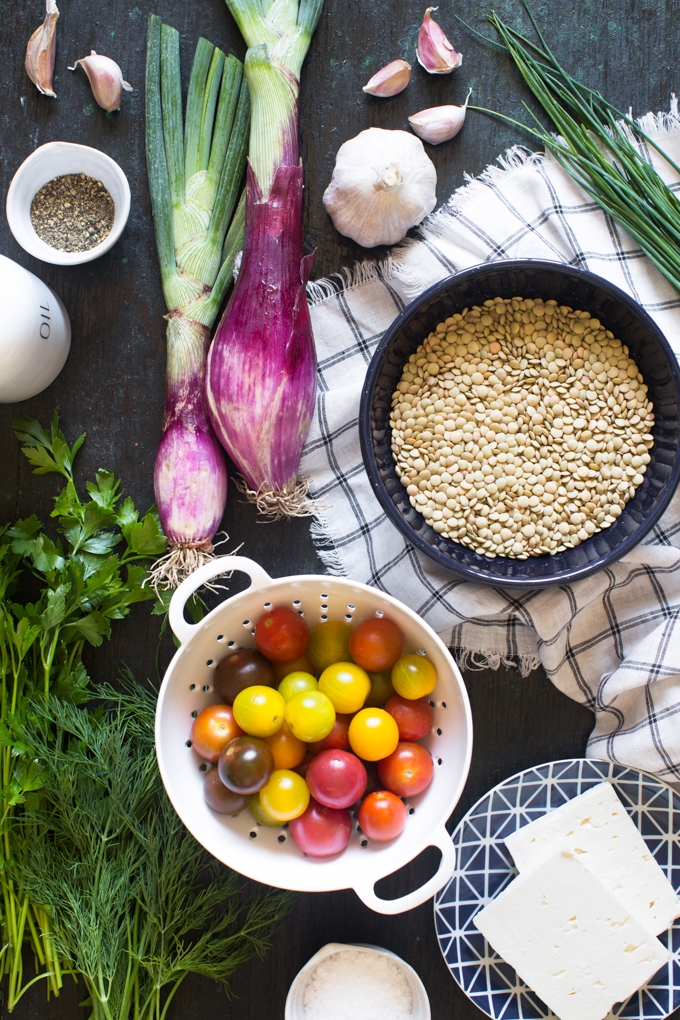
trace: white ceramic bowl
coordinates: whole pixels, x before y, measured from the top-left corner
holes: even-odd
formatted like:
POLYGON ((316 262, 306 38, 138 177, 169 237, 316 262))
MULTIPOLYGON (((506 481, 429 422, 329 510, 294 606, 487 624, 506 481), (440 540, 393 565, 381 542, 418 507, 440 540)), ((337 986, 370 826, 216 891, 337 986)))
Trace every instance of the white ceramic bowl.
POLYGON ((412 1016, 413 1020, 430 1020, 431 1016, 430 1004, 424 985, 414 969, 393 952, 380 947, 363 944, 340 944, 330 943, 319 950, 298 973, 291 986, 286 1000, 284 1020, 304 1020, 304 992, 311 973, 320 962, 329 956, 343 951, 360 949, 368 953, 388 957, 397 963, 409 983, 413 998, 413 1007, 412 1016))
POLYGON ((30 254, 43 261, 57 265, 76 265, 91 261, 101 256, 115 244, 126 225, 130 208, 130 189, 126 176, 116 162, 104 153, 94 148, 73 143, 57 141, 39 146, 20 166, 13 177, 7 195, 6 210, 9 226, 17 242, 30 254), (76 173, 83 173, 101 182, 110 194, 115 206, 114 222, 110 233, 101 243, 83 252, 62 252, 46 244, 35 231, 30 216, 31 204, 36 193, 47 183, 56 177, 76 173))
POLYGON ((383 914, 396 914, 422 904, 448 881, 455 867, 455 854, 445 825, 461 795, 469 769, 472 746, 472 719, 467 693, 460 672, 443 642, 415 612, 385 593, 350 579, 325 575, 303 575, 273 579, 256 562, 240 556, 224 556, 201 567, 177 588, 171 602, 168 622, 181 643, 165 675, 158 699, 156 718, 156 747, 162 779, 177 813, 194 836, 212 855, 238 872, 265 884, 298 891, 319 892, 352 888, 368 907, 383 914), (370 842, 355 827, 345 852, 326 859, 304 856, 291 840, 288 829, 258 826, 247 808, 235 818, 217 814, 206 805, 203 794, 204 764, 190 744, 191 716, 217 701, 212 682, 216 663, 237 647, 254 647, 254 622, 271 607, 288 606, 302 613, 310 627, 326 619, 358 622, 385 613, 402 629, 407 654, 423 648, 438 670, 438 684, 431 697, 434 707, 434 726, 423 742, 434 758, 434 778, 426 791, 405 801, 409 812, 403 834, 389 843, 370 842), (437 872, 421 887, 398 899, 386 900, 375 895, 374 883, 405 865, 432 844, 443 854, 437 872), (220 604, 195 626, 186 622, 183 607, 193 593, 211 579, 233 570, 244 572, 251 578, 251 587, 220 604))

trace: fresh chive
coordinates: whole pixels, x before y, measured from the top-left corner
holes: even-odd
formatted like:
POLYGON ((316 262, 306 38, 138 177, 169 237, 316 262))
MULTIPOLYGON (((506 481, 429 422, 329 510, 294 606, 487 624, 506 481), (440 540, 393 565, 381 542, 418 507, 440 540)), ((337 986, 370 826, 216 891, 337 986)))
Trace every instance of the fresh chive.
POLYGON ((207 79, 213 57, 215 47, 205 39, 201 37, 198 41, 190 77, 186 108, 185 163, 185 178, 187 182, 200 168, 199 143, 202 124, 202 118, 207 79))

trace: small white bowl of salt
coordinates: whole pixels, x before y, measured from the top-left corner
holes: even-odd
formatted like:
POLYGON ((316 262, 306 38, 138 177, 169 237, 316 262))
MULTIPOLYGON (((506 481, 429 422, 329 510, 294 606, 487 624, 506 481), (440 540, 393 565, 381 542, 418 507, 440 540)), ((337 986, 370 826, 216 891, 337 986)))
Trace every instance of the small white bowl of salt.
POLYGON ((383 948, 361 944, 345 944, 329 943, 317 952, 300 971, 290 987, 285 1006, 285 1020, 395 1020, 430 1020, 431 1014, 427 993, 417 973, 397 955, 383 948))

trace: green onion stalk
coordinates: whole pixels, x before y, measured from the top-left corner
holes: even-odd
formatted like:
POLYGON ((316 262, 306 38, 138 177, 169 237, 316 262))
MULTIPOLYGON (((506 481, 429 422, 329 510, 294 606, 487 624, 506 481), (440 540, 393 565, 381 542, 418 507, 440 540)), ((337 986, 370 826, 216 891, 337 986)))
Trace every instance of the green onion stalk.
POLYGON ((309 515, 314 509, 306 498, 307 482, 298 480, 299 461, 314 409, 316 388, 316 356, 305 292, 314 255, 303 256, 302 217, 303 168, 300 164, 298 110, 300 73, 324 0, 226 0, 248 46, 244 67, 253 106, 247 177, 246 226, 242 264, 236 284, 209 351, 206 378, 206 395, 211 422, 219 439, 243 476, 243 489, 260 511, 273 517, 309 515))
POLYGON ((480 110, 520 126, 538 138, 575 182, 618 223, 627 230, 661 273, 676 289, 680 290, 680 200, 640 152, 638 146, 644 140, 679 174, 680 169, 632 118, 618 110, 598 93, 574 79, 560 64, 546 42, 528 6, 523 3, 538 37, 538 44, 504 23, 494 12, 487 19, 498 33, 505 49, 515 62, 524 80, 558 132, 558 136, 545 129, 529 110, 536 127, 531 127, 489 110, 480 110))
POLYGON ((171 551, 156 566, 151 577, 156 586, 172 587, 213 554, 213 541, 226 505, 227 475, 222 452, 208 419, 204 401, 205 362, 212 327, 233 278, 235 259, 244 242, 245 196, 239 199, 245 163, 251 105, 241 63, 202 38, 198 41, 191 73, 183 125, 178 32, 150 14, 148 24, 146 78, 146 157, 157 248, 167 312, 167 382, 163 428, 154 470, 155 498, 171 551))

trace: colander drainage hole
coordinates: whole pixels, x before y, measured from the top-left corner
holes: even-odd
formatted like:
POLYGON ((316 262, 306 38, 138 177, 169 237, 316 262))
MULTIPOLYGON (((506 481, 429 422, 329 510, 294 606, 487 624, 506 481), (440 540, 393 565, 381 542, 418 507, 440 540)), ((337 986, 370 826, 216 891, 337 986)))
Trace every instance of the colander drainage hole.
POLYGON ((271 608, 272 604, 271 602, 266 602, 263 604, 263 608, 264 608, 267 610, 271 608))
POLYGON ((236 647, 235 646, 235 642, 232 640, 231 640, 227 642, 227 646, 230 648, 236 647))
POLYGON ((192 746, 192 742, 191 740, 187 740, 186 742, 186 746, 187 748, 191 748, 192 746))
POLYGON ((417 654, 426 657, 427 653, 426 652, 423 648, 419 648, 417 651, 417 654))
POLYGON ((198 714, 198 712, 197 710, 193 710, 191 714, 192 718, 196 718, 198 714))
POLYGON ((327 611, 328 609, 328 605, 326 604, 321 604, 320 609, 323 611, 327 611))
POLYGON ((210 686, 208 685, 204 685, 203 688, 202 687, 204 693, 206 693, 210 691, 210 686))
POLYGON ((242 626, 243 624, 244 628, 250 627, 251 620, 245 620, 243 621, 242 622, 242 626))
POLYGON ((278 837, 278 841, 279 843, 283 843, 286 841, 286 837, 284 834, 280 834, 278 837))
POLYGON ((218 635, 216 639, 218 642, 222 642, 224 639, 224 635, 220 634, 221 635, 218 635))
POLYGON ((328 620, 328 616, 326 614, 322 614, 320 617, 321 622, 325 622, 328 620))
POLYGON ((446 702, 442 701, 441 703, 441 707, 445 709, 447 708, 446 702))
POLYGON ((346 621, 351 622, 352 620, 352 616, 350 613, 346 613, 348 614, 345 614, 345 619, 346 621))
POLYGON ((325 600, 329 597, 327 593, 321 593, 320 596, 321 599, 325 600))
POLYGON ((208 667, 212 666, 214 661, 213 659, 210 659, 206 661, 206 666, 208 666, 208 667))
POLYGON ((347 607, 350 612, 353 612, 355 609, 356 608, 355 604, 348 604, 347 607))
POLYGON ((293 606, 297 607, 301 605, 301 600, 297 599, 294 599, 292 605, 293 603, 293 606))
POLYGON ((255 630, 253 629, 252 628, 250 632, 254 637, 255 630))
POLYGON ((434 700, 429 702, 430 707, 434 708, 435 706, 434 700))
POLYGON ((360 845, 362 846, 360 847, 365 847, 368 845, 368 841, 366 839, 362 839, 360 845))
POLYGON ((195 684, 191 684, 189 687, 190 692, 191 691, 195 690, 196 685, 195 684))
POLYGON ((410 814, 408 815, 413 815, 415 813, 415 809, 412 807, 410 807, 408 813, 410 814))
POLYGON ((298 614, 302 617, 304 617, 304 611, 302 610, 297 610, 298 614))
POLYGON ((442 734, 442 730, 439 728, 437 728, 436 732, 438 736, 441 736, 442 734))
POLYGON ((208 767, 206 763, 203 763, 199 766, 199 770, 204 773, 208 771, 208 767))
POLYGON ((250 838, 253 839, 257 838, 257 832, 253 830, 249 834, 250 838))
POLYGON ((381 618, 384 616, 384 612, 381 610, 376 610, 375 615, 376 617, 381 618))
POLYGON ((441 758, 438 758, 437 760, 437 764, 441 766, 442 764, 443 763, 441 758))

